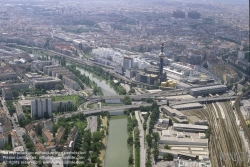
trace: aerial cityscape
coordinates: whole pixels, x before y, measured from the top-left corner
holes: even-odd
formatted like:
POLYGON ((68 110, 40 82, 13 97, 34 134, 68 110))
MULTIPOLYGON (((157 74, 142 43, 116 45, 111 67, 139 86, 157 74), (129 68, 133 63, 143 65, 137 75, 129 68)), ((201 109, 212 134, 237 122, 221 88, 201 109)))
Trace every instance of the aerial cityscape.
POLYGON ((249 22, 249 1, 245 0, 167 0, 96 0, 0 0, 0 167, 250 167, 250 65, 249 22))

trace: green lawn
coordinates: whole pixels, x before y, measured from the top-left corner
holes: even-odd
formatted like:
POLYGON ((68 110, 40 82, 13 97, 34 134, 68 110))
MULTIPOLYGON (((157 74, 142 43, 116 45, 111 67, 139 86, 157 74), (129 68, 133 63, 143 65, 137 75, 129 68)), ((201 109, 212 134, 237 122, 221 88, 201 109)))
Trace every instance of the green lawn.
POLYGON ((55 101, 69 101, 69 100, 74 102, 75 104, 77 97, 77 95, 72 95, 68 96, 53 96, 55 97, 55 101))
POLYGON ((122 104, 107 104, 103 102, 102 101, 102 106, 121 106, 125 105, 121 103, 122 104))
POLYGON ((94 104, 88 104, 88 106, 87 107, 91 109, 93 109, 94 108, 94 104))

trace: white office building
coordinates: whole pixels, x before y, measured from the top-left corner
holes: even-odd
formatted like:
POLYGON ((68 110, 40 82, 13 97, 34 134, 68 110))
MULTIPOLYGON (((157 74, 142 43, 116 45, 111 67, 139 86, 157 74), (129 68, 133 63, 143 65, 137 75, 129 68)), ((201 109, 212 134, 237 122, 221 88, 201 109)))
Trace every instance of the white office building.
POLYGON ((51 116, 52 112, 52 100, 50 99, 38 99, 36 100, 32 100, 31 103, 31 114, 33 119, 36 116, 40 117, 38 118, 43 118, 47 112, 48 116, 51 116))
POLYGON ((133 67, 133 62, 134 64, 133 58, 129 57, 124 57, 123 62, 123 67, 125 70, 133 67))

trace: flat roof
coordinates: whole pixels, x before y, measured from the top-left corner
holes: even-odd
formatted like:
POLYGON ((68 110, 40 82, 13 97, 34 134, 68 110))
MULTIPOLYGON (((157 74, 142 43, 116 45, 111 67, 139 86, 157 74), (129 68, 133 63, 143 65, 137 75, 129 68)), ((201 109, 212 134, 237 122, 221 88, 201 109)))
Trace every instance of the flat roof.
POLYGON ((197 91, 210 90, 223 88, 227 89, 227 86, 223 85, 215 85, 213 86, 202 87, 196 88, 191 89, 191 91, 197 91))
POLYGON ((203 107, 204 106, 199 103, 189 103, 187 104, 183 104, 171 106, 172 108, 177 109, 190 108, 198 107, 203 108, 203 107))
POLYGON ((165 105, 165 106, 162 107, 164 108, 169 111, 169 112, 174 113, 179 116, 186 116, 184 114, 179 111, 175 109, 173 109, 165 105))
POLYGON ((160 89, 156 89, 152 90, 147 90, 147 92, 151 93, 155 93, 162 92, 162 90, 160 89))
POLYGON ((186 124, 181 124, 175 123, 174 122, 173 127, 184 128, 199 129, 207 130, 208 128, 208 126, 200 125, 186 124))
POLYGON ((27 106, 31 105, 31 100, 19 100, 18 103, 22 106, 27 106))
POLYGON ((199 144, 203 144, 208 143, 208 139, 191 138, 187 138, 183 137, 185 138, 170 137, 161 137, 160 140, 167 141, 173 141, 177 143, 172 145, 179 145, 178 142, 179 142, 182 144, 180 145, 184 145, 180 142, 184 142, 188 144, 184 144, 186 145, 190 145, 188 143, 196 143, 198 147, 199 144))

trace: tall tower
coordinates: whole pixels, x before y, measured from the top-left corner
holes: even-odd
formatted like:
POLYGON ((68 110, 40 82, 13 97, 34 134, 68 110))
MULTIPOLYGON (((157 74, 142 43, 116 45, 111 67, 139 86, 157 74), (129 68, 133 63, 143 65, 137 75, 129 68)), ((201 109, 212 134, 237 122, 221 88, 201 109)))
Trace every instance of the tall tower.
POLYGON ((161 53, 159 55, 160 60, 159 71, 159 75, 160 83, 163 82, 163 58, 165 57, 163 52, 164 46, 164 45, 162 42, 161 49, 161 53))

